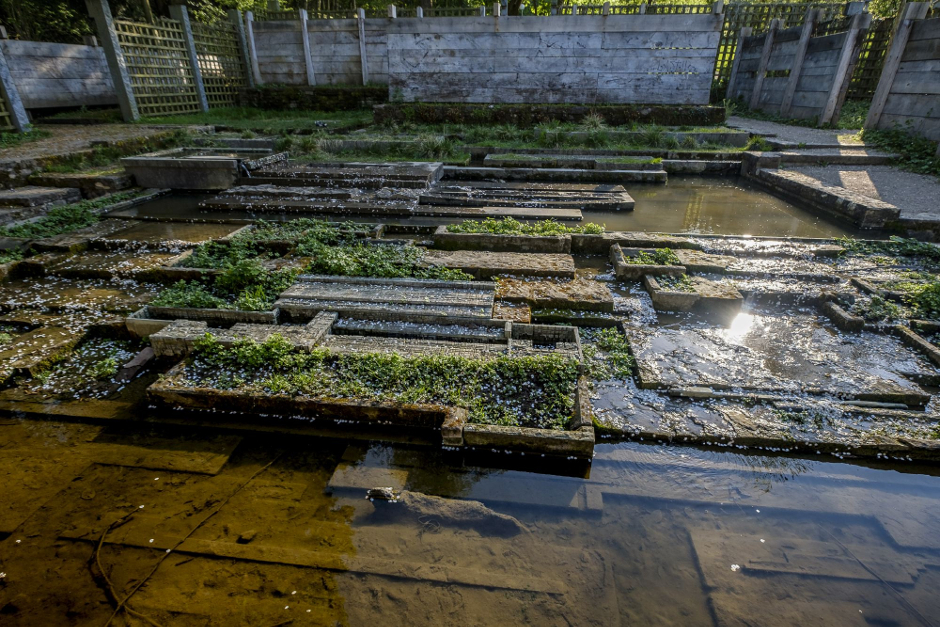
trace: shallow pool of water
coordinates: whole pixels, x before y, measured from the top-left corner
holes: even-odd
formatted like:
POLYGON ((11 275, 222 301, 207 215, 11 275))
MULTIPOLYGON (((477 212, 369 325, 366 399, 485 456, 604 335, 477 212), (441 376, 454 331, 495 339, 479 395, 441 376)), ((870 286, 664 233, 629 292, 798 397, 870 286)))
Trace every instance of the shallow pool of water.
POLYGON ((636 201, 635 210, 631 212, 583 212, 584 220, 606 224, 608 230, 652 232, 807 237, 828 237, 844 235, 859 235, 863 233, 852 227, 829 220, 772 195, 738 177, 678 177, 671 177, 667 185, 626 185, 627 190, 636 201))
POLYGON ((600 444, 588 470, 553 464, 522 471, 532 460, 500 454, 474 460, 432 448, 271 435, 225 435, 149 425, 110 427, 0 417, 0 473, 6 487, 0 510, 0 623, 15 625, 105 624, 115 605, 106 592, 110 585, 122 599, 144 581, 127 603, 158 624, 521 625, 930 625, 940 608, 940 480, 934 467, 887 462, 863 466, 822 456, 813 459, 638 443, 600 444), (392 487, 418 495, 397 503, 367 500, 367 488, 392 487), (492 470, 493 459, 520 470, 492 470))
MULTIPOLYGON (((628 192, 636 199, 635 211, 583 211, 583 222, 604 223, 609 230, 792 237, 831 237, 843 235, 853 235, 871 238, 872 232, 864 232, 817 215, 772 195, 737 177, 674 177, 665 185, 627 185, 628 192)), ((201 210, 197 205, 209 195, 180 193, 161 197, 112 214, 116 217, 143 218, 170 220, 245 221, 263 220, 280 221, 317 215, 298 212, 201 210)), ((444 224, 462 221, 460 219, 380 217, 365 215, 361 216, 323 216, 328 219, 422 225, 444 224)))

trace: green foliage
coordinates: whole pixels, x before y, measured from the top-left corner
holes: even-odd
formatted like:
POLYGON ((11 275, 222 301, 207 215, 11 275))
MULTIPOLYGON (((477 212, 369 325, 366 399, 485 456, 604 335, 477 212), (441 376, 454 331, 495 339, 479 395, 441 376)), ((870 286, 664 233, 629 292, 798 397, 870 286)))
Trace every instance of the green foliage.
POLYGON ((626 263, 630 264, 647 265, 681 265, 681 260, 671 248, 655 249, 652 253, 642 250, 635 256, 625 256, 626 263))
POLYGON ((204 113, 186 114, 141 119, 142 123, 197 125, 213 125, 224 126, 241 131, 247 130, 267 135, 302 132, 322 133, 322 128, 315 124, 319 121, 326 121, 337 127, 356 127, 372 123, 372 110, 334 111, 290 110, 271 110, 248 107, 219 107, 204 113))
POLYGON ((0 332, 0 345, 5 345, 11 342, 13 338, 12 334, 5 332, 0 332))
POLYGON ((518 235, 555 236, 574 233, 581 234, 602 234, 605 230, 605 226, 592 223, 576 226, 568 226, 551 219, 541 220, 530 224, 522 222, 510 217, 500 219, 488 217, 481 221, 467 220, 461 223, 448 225, 447 230, 452 233, 482 233, 504 235, 518 235))
POLYGON ((425 249, 408 245, 373 245, 358 243, 335 246, 328 246, 315 242, 311 242, 298 246, 298 253, 313 258, 307 269, 309 273, 346 276, 393 278, 412 278, 455 280, 470 280, 471 276, 461 271, 439 266, 425 266, 420 263, 425 249))
POLYGON ((885 151, 901 155, 894 163, 903 169, 913 172, 936 176, 940 176, 940 156, 937 156, 937 143, 901 128, 893 129, 864 129, 860 135, 865 142, 885 151))
POLYGON ((303 352, 295 349, 282 337, 276 334, 261 344, 248 340, 239 341, 229 348, 223 348, 215 338, 207 334, 196 346, 186 375, 193 384, 325 398, 343 398, 416 404, 439 404, 466 408, 471 422, 543 428, 564 428, 571 417, 578 374, 578 362, 556 355, 541 357, 499 357, 495 359, 476 359, 445 355, 406 357, 396 354, 355 354, 335 355, 326 350, 303 352))
POLYGON ((768 141, 762 137, 755 136, 755 137, 750 138, 745 147, 746 150, 751 151, 757 151, 764 152, 771 151, 772 147, 768 141))
POLYGON ((89 226, 97 222, 100 218, 100 211, 113 204, 139 196, 143 192, 137 191, 126 191, 95 199, 82 201, 72 204, 53 207, 47 211, 45 215, 34 222, 21 224, 16 226, 0 228, 0 236, 39 239, 51 237, 89 226))
POLYGON ((604 117, 597 113, 593 112, 588 114, 581 120, 581 125, 585 131, 596 131, 606 129, 607 125, 604 117))
POLYGON ((906 299, 911 306, 915 317, 933 320, 940 319, 940 282, 935 280, 924 284, 913 285, 907 290, 906 299))
MULTIPOLYGON (((751 109, 741 100, 724 100, 728 116, 736 115, 736 116, 779 123, 794 126, 814 128, 818 126, 814 118, 803 119, 795 118, 784 118, 779 115, 751 109)), ((870 105, 869 101, 862 100, 858 101, 845 101, 839 120, 834 124, 825 127, 849 130, 857 130, 863 125, 870 105)))
POLYGON ((657 277, 656 279, 660 286, 665 291, 691 293, 695 292, 694 286, 691 279, 688 275, 683 274, 679 276, 667 276, 657 277))
POLYGON ((34 129, 27 132, 20 133, 18 132, 4 132, 0 133, 0 149, 5 149, 40 140, 52 136, 49 131, 42 129, 34 129))
POLYGON ((109 379, 117 373, 119 365, 116 357, 112 356, 96 362, 90 366, 87 372, 90 377, 98 380, 109 379))
POLYGON ((628 379, 632 376, 636 363, 631 353, 628 338, 615 328, 606 328, 598 330, 588 329, 580 330, 584 350, 590 376, 597 380, 604 380, 612 378, 628 379))
POLYGON ((188 143, 190 138, 189 133, 183 129, 176 129, 168 136, 144 139, 139 141, 129 140, 128 142, 96 146, 89 152, 82 151, 59 159, 43 168, 46 172, 68 173, 117 166, 120 158, 133 154, 149 153, 159 149, 175 147, 188 143))
POLYGON ((165 289, 150 303, 155 306, 168 307, 202 308, 209 309, 222 309, 227 308, 228 304, 225 300, 215 295, 204 285, 196 281, 189 282, 185 281, 180 281, 170 287, 165 289))
POLYGON ((895 303, 876 295, 869 300, 856 302, 852 308, 852 312, 862 317, 871 322, 890 321, 900 319, 904 317, 903 309, 895 303))
POLYGON ((3 264, 22 259, 23 255, 22 251, 14 249, 0 251, 0 264, 3 264))
POLYGON ((910 238, 904 238, 892 235, 888 240, 877 241, 859 240, 846 236, 838 239, 838 243, 848 254, 863 255, 886 255, 906 257, 916 257, 931 263, 940 262, 940 247, 934 244, 910 238))

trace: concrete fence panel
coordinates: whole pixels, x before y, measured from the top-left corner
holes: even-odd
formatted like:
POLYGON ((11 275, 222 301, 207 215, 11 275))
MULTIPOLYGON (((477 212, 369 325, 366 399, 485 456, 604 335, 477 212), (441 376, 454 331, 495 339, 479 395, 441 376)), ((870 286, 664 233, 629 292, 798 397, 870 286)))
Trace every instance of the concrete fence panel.
POLYGON ((0 46, 9 66, 10 73, 26 109, 86 105, 113 105, 118 103, 103 48, 81 45, 13 40, 2 40, 0 46))

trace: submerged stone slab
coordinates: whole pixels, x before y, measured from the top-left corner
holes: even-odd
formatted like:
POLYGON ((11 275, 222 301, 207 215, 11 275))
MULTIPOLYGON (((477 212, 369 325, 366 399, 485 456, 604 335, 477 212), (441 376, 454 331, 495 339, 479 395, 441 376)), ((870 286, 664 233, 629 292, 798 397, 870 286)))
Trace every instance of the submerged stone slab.
POLYGON ((425 264, 443 266, 464 271, 478 278, 486 278, 503 275, 510 276, 529 276, 575 278, 575 269, 574 260, 570 255, 471 251, 449 251, 429 250, 422 259, 425 264))
POLYGON ((34 241, 31 245, 38 251, 55 251, 78 252, 87 248, 93 240, 106 236, 132 225, 132 221, 117 219, 105 219, 87 227, 59 235, 34 241))
POLYGON ((528 188, 523 187, 517 188, 479 187, 471 184, 462 186, 449 185, 436 187, 421 195, 418 201, 422 204, 429 204, 459 206, 520 206, 554 208, 573 208, 599 210, 632 210, 636 202, 627 192, 554 190, 536 187, 528 188))
POLYGON ((67 353, 83 339, 84 333, 61 327, 43 327, 18 336, 0 351, 0 373, 36 375, 67 353))
POLYGON ((85 251, 68 257, 55 259, 43 264, 44 271, 49 275, 73 278, 109 278, 128 277, 157 280, 161 275, 163 266, 172 262, 178 257, 178 253, 166 252, 85 251))
POLYGON ((484 167, 455 167, 450 169, 449 174, 455 178, 470 180, 493 180, 491 179, 526 181, 589 182, 618 184, 629 183, 653 183, 666 184, 668 177, 666 171, 654 171, 632 170, 626 165, 623 169, 613 170, 588 170, 573 168, 506 168, 484 167))
POLYGON ((285 165, 275 168, 262 168, 252 174, 251 178, 241 179, 240 184, 291 185, 377 189, 383 187, 426 188, 438 181, 443 173, 443 163, 414 162, 372 163, 349 162, 341 163, 298 165, 285 165))
POLYGON ((526 304, 535 309, 563 309, 608 312, 614 312, 613 296, 605 283, 580 277, 569 281, 535 280, 527 280, 512 278, 501 279, 498 284, 497 297, 506 303, 526 304))
POLYGON ((699 387, 820 394, 829 394, 849 399, 898 402, 921 407, 931 398, 914 380, 935 375, 937 371, 895 337, 867 332, 843 336, 824 324, 818 316, 798 315, 741 314, 727 328, 699 327, 676 329, 659 328, 649 329, 629 328, 628 332, 637 361, 640 385, 645 388, 699 387))

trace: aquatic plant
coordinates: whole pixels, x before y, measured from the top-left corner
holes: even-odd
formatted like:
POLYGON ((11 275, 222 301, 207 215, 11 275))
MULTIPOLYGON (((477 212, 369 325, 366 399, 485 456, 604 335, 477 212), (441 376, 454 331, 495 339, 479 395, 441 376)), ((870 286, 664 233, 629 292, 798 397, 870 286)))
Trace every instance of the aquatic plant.
POLYGON ((479 359, 448 355, 435 355, 404 357, 398 354, 335 354, 325 349, 304 352, 296 349, 280 335, 274 335, 262 343, 242 339, 230 347, 224 347, 212 336, 208 334, 197 342, 184 376, 195 385, 315 397, 445 405, 466 408, 471 422, 517 426, 563 429, 572 415, 578 372, 577 361, 557 355, 479 359))
POLYGON ((918 257, 931 262, 940 262, 940 247, 934 244, 910 238, 892 236, 887 240, 878 241, 858 240, 845 236, 837 239, 840 246, 848 253, 858 255, 887 255, 909 257, 918 257))
POLYGON ((0 251, 0 264, 3 264, 22 259, 23 255, 22 251, 15 249, 0 251))
POLYGON ((595 131, 607 128, 607 124, 605 118, 601 115, 595 112, 592 112, 584 116, 584 117, 581 121, 581 127, 587 131, 595 131))
POLYGON ((180 281, 162 291, 150 304, 157 306, 169 307, 220 309, 236 309, 246 311, 261 311, 269 309, 278 295, 289 287, 300 272, 296 269, 266 270, 257 259, 245 259, 228 266, 216 278, 212 286, 208 286, 196 281, 180 281))
POLYGON ((447 230, 452 233, 481 233, 503 235, 522 235, 555 236, 574 233, 579 234, 602 234, 605 230, 605 226, 592 223, 576 226, 568 226, 551 219, 542 220, 531 223, 525 223, 510 217, 498 219, 492 217, 488 217, 483 220, 466 220, 461 223, 448 225, 447 230))
POLYGON ((695 291, 691 278, 684 274, 677 276, 669 276, 657 277, 657 281, 662 289, 665 291, 679 292, 694 293, 695 291))
POLYGON ((897 320, 904 317, 904 312, 902 308, 895 303, 876 295, 867 301, 861 300, 857 301, 851 309, 851 312, 864 318, 868 321, 873 322, 897 320))
POLYGON ((642 250, 635 255, 625 255, 625 260, 627 264, 650 265, 682 265, 681 260, 671 248, 654 249, 652 253, 642 250))
POLYGON ((588 372, 593 379, 602 380, 613 378, 627 379, 631 377, 636 364, 635 360, 630 351, 628 338, 614 327, 601 329, 581 329, 582 349, 584 353, 588 368, 588 372))

